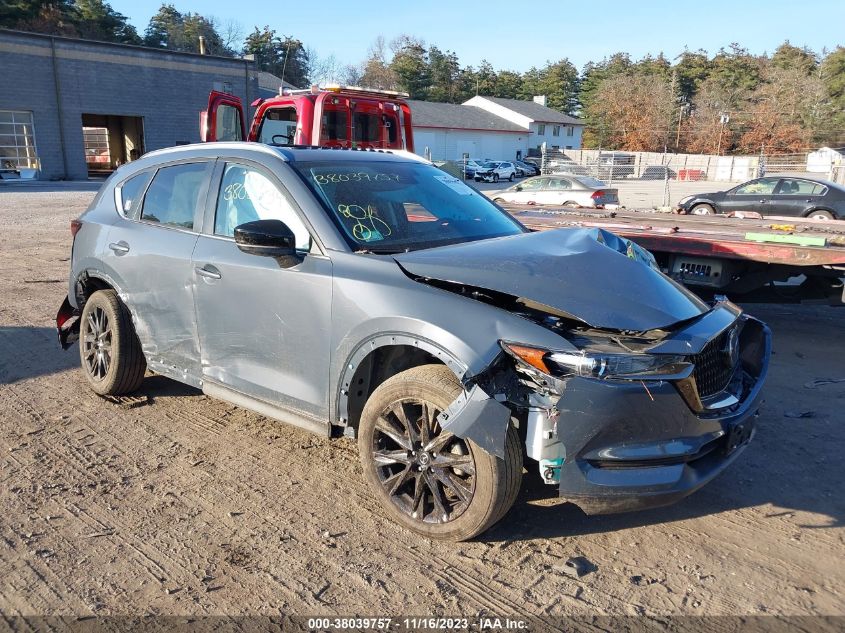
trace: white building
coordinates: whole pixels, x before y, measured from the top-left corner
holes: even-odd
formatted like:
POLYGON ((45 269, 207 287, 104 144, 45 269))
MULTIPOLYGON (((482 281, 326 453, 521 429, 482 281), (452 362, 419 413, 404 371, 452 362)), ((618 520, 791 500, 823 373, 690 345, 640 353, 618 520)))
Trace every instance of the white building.
POLYGON ((584 124, 576 118, 547 107, 545 96, 535 96, 533 101, 526 101, 494 97, 476 96, 463 103, 465 105, 476 106, 511 122, 528 132, 530 136, 530 147, 538 151, 545 142, 548 149, 580 149, 583 135, 584 124))
POLYGON ((842 149, 835 149, 827 147, 823 147, 818 150, 809 153, 807 157, 806 169, 808 172, 823 173, 828 173, 833 165, 845 164, 845 151, 842 149))
POLYGON ((415 152, 435 160, 461 160, 464 155, 476 159, 514 159, 529 156, 529 149, 538 150, 545 141, 548 148, 577 149, 581 147, 583 124, 577 119, 551 109, 536 101, 524 101, 477 96, 461 105, 413 100, 408 102, 412 112, 415 152))

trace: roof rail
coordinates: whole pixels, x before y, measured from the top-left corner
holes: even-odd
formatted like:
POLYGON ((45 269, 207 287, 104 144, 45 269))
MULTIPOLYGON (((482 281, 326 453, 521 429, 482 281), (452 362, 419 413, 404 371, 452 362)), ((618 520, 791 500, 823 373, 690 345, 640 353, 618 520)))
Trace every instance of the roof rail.
POLYGON ((408 98, 410 94, 403 92, 354 86, 333 83, 321 86, 315 85, 307 89, 280 89, 280 95, 284 96, 289 95, 317 94, 321 92, 344 92, 356 94, 364 96, 377 96, 395 98, 408 98))

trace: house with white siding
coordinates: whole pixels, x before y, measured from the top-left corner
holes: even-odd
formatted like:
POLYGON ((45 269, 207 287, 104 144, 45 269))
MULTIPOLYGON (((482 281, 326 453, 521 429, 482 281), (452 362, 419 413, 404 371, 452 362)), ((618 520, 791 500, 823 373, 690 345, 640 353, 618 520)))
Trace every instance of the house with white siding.
POLYGON ((536 96, 530 101, 494 97, 474 96, 463 105, 478 107, 507 120, 528 132, 530 137, 529 147, 538 151, 545 142, 548 149, 581 149, 584 124, 579 119, 547 107, 545 96, 536 96))
POLYGON ((464 155, 474 159, 514 159, 528 157, 529 149, 538 151, 544 142, 549 149, 580 149, 584 124, 577 119, 544 106, 545 97, 535 97, 535 101, 525 101, 476 96, 462 104, 408 100, 412 113, 415 152, 435 160, 461 160, 464 155))

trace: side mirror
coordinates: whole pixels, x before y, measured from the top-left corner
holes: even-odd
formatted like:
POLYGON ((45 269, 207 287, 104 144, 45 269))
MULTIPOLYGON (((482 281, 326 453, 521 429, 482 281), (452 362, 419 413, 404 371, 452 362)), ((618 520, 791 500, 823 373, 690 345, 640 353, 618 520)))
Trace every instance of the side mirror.
POLYGON ((276 219, 250 221, 239 225, 234 230, 234 236, 235 242, 240 250, 246 253, 257 255, 273 257, 291 257, 296 255, 296 239, 294 234, 284 222, 276 219))
POLYGON ((522 185, 518 185, 515 187, 515 191, 519 192, 523 190, 523 189, 522 185))

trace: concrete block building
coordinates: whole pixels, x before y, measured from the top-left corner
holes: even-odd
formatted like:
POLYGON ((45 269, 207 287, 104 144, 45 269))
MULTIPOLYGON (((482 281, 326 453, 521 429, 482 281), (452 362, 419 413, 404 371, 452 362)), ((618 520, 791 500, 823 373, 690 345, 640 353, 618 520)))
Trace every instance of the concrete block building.
POLYGON ((19 32, 0 29, 0 173, 36 168, 41 179, 84 179, 91 173, 106 172, 150 150, 200 141, 199 112, 207 107, 209 92, 213 89, 228 91, 242 98, 247 104, 258 96, 258 86, 251 61, 19 32))

